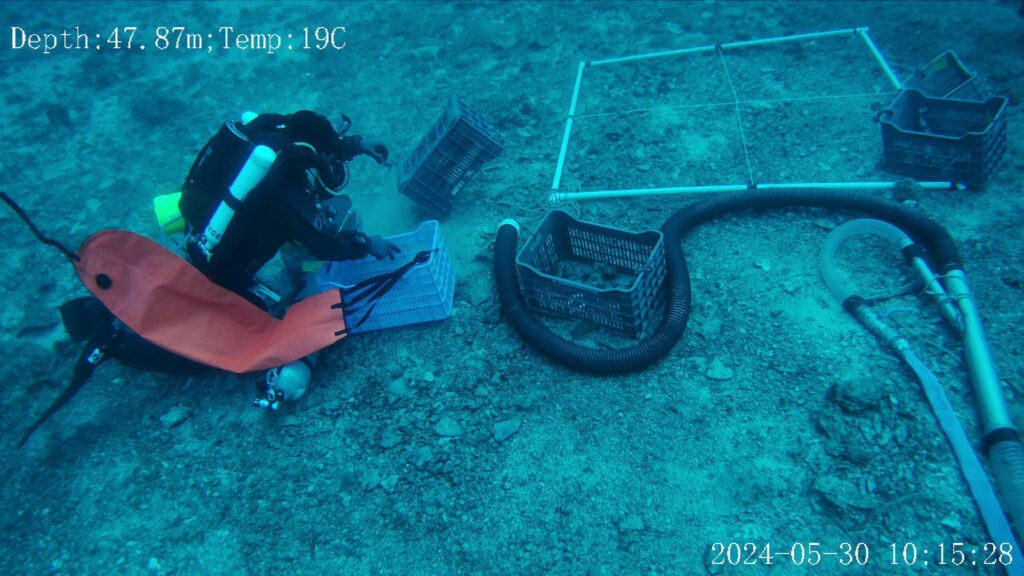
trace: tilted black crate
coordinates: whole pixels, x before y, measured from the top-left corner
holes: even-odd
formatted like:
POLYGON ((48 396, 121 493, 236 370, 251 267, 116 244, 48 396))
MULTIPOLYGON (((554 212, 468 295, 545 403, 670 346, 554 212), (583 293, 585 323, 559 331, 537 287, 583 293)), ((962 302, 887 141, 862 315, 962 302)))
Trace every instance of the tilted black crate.
POLYGON ((503 150, 503 141, 498 131, 480 115, 452 96, 440 118, 421 140, 413 152, 401 163, 398 173, 398 188, 400 192, 426 207, 437 216, 448 215, 455 195, 485 163, 499 156, 503 150))
POLYGON ((953 51, 946 51, 918 70, 902 84, 904 89, 916 89, 931 97, 965 100, 984 101, 987 96, 986 91, 976 73, 969 69, 965 65, 953 51))
POLYGON ((659 231, 634 232, 577 220, 563 211, 551 211, 516 257, 522 291, 528 306, 535 311, 559 317, 592 321, 615 333, 629 337, 641 337, 649 328, 658 305, 666 273, 663 234, 659 231))
POLYGON ((878 116, 882 129, 885 166, 890 171, 928 180, 951 181, 972 186, 982 186, 986 183, 1006 150, 1006 116, 1007 98, 998 95, 983 102, 929 97, 917 90, 905 90, 878 116))

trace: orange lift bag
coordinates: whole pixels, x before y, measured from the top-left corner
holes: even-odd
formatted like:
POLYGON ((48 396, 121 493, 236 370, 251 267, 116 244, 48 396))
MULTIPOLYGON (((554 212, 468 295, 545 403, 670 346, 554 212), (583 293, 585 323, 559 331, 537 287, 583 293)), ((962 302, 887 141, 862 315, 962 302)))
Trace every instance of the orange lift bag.
POLYGON ((235 373, 243 373, 274 368, 302 358, 345 337, 345 318, 340 290, 329 290, 293 304, 282 319, 275 318, 241 296, 212 282, 185 260, 148 238, 124 230, 105 230, 92 235, 82 245, 74 264, 78 276, 90 292, 100 300, 126 325, 155 345, 200 363, 235 373))
POLYGON ((380 299, 413 267, 427 262, 436 249, 421 251, 398 269, 364 280, 353 286, 325 291, 291 305, 282 319, 275 318, 241 296, 214 283, 185 260, 152 240, 129 231, 105 230, 90 236, 75 253, 58 241, 45 237, 13 199, 0 190, 0 199, 19 215, 40 242, 57 249, 72 262, 81 281, 120 321, 152 344, 199 363, 235 373, 244 373, 274 368, 297 360, 329 346, 347 335, 349 326, 356 327, 366 321, 380 299))

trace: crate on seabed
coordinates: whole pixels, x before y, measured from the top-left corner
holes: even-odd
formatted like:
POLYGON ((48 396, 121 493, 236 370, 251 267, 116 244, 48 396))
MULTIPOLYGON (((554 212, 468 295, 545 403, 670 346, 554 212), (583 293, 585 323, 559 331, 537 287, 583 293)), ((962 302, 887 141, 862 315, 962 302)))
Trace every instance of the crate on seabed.
POLYGON ((410 155, 400 164, 397 179, 399 192, 411 198, 439 217, 450 213, 454 198, 462 188, 485 163, 499 156, 504 148, 501 135, 493 125, 452 95, 441 116, 427 132, 410 155))
POLYGON ((660 300, 666 272, 663 234, 656 230, 635 232, 578 220, 564 212, 555 210, 549 213, 533 235, 519 252, 516 260, 522 291, 527 305, 535 311, 558 317, 592 321, 610 331, 627 337, 640 338, 649 330, 660 300))
MULTIPOLYGON (((386 259, 378 260, 371 256, 357 260, 328 262, 321 270, 318 281, 321 290, 336 288, 348 289, 366 279, 391 272, 412 260, 418 252, 425 250, 436 250, 425 263, 414 266, 378 302, 366 320, 359 326, 348 326, 350 333, 359 333, 443 319, 451 315, 455 278, 454 269, 436 220, 427 220, 414 231, 386 238, 402 250, 394 260, 386 259)), ((356 314, 352 321, 358 321, 362 314, 356 314)))
POLYGON ((972 186, 982 186, 987 183, 1006 150, 1006 111, 1008 100, 1002 96, 994 96, 983 102, 929 97, 918 90, 912 89, 901 92, 887 109, 879 113, 878 118, 882 131, 885 167, 890 171, 928 180, 955 182, 972 186))
POLYGON ((982 101, 987 100, 987 93, 976 73, 968 68, 953 51, 946 51, 918 70, 902 84, 904 89, 915 89, 919 90, 929 97, 982 101))

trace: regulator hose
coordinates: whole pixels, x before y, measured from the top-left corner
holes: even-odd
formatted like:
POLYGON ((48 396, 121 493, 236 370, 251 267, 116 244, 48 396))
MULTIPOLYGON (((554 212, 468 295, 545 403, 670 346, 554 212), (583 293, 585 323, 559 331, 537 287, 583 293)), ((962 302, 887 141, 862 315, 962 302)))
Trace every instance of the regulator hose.
POLYGON ((513 221, 506 220, 499 227, 495 247, 495 276, 503 312, 515 329, 527 343, 556 362, 577 371, 599 374, 624 374, 642 369, 665 357, 682 336, 690 313, 691 287, 687 265, 681 244, 684 235, 701 224, 738 210, 812 207, 860 212, 891 223, 906 231, 914 240, 927 246, 944 272, 961 268, 960 258, 947 230, 917 210, 865 193, 809 188, 753 187, 745 191, 720 194, 679 209, 662 226, 665 243, 666 270, 665 293, 667 298, 663 322, 652 335, 632 346, 616 349, 599 350, 578 345, 555 334, 534 317, 527 307, 518 282, 515 260, 519 228, 513 221))

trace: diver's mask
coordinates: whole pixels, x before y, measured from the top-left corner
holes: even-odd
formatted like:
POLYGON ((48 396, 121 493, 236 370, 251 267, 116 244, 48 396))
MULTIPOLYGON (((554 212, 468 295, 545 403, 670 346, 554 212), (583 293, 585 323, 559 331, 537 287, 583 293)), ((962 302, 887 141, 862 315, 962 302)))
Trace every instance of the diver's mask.
POLYGON ((346 115, 342 113, 341 119, 337 121, 334 127, 336 133, 339 139, 343 137, 352 126, 352 120, 346 115))

